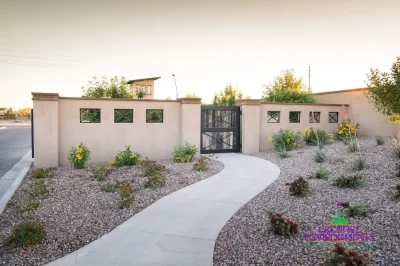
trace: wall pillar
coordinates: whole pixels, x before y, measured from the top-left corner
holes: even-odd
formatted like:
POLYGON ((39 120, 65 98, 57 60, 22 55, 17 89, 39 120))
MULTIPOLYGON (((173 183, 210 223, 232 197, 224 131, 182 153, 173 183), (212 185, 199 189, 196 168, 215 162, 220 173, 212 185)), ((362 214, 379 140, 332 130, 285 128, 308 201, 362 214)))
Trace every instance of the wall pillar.
POLYGON ((243 99, 238 101, 238 104, 241 108, 242 115, 241 116, 241 133, 242 153, 256 153, 260 151, 260 99, 243 99))
POLYGON ((196 146, 199 152, 196 153, 196 156, 199 156, 201 147, 200 148, 201 116, 201 98, 181 98, 181 137, 180 144, 184 146, 185 140, 191 144, 196 146))
POLYGON ((34 121, 34 147, 35 151, 34 156, 34 167, 58 167, 59 163, 58 156, 58 107, 59 93, 38 93, 32 92, 33 99, 34 121))

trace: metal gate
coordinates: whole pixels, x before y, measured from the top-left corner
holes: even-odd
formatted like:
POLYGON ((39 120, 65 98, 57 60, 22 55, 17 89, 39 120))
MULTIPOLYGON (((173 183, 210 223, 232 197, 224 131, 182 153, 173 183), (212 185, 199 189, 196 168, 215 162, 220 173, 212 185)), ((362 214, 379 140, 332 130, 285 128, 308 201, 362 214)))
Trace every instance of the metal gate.
POLYGON ((34 116, 33 109, 31 109, 31 144, 32 154, 32 158, 34 158, 34 116))
POLYGON ((201 153, 206 154, 206 153, 239 152, 241 148, 240 127, 240 106, 201 106, 201 153))

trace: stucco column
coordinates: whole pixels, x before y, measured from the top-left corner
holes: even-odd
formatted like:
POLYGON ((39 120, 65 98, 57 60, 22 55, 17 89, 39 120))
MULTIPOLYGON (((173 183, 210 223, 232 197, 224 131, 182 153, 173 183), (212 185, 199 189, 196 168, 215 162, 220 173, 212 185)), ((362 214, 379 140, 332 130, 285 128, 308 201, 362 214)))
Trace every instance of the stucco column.
POLYGON ((241 108, 242 115, 241 116, 241 125, 242 153, 255 153, 260 151, 260 99, 243 99, 238 101, 238 104, 241 108))
POLYGON ((32 92, 33 100, 34 119, 33 123, 34 129, 34 167, 58 167, 59 163, 58 156, 58 107, 59 93, 38 93, 32 92))
MULTIPOLYGON (((180 140, 182 146, 186 141, 193 145, 197 145, 196 146, 200 152, 201 119, 201 98, 181 98, 181 142, 180 140)), ((200 154, 199 152, 195 155, 197 156, 200 154)))

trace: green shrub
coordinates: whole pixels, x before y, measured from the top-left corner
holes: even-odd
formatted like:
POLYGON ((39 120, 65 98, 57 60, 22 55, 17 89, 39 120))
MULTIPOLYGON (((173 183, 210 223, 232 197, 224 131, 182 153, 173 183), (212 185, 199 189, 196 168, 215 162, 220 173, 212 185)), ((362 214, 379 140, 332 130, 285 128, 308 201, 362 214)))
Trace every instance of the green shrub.
POLYGON ((130 184, 126 181, 119 181, 117 178, 115 187, 119 190, 119 193, 121 197, 121 199, 118 203, 118 207, 121 209, 125 208, 131 204, 134 201, 133 190, 130 184))
POLYGON ((329 256, 330 258, 326 259, 323 265, 328 266, 350 265, 357 265, 364 266, 368 265, 368 261, 369 255, 367 252, 360 254, 356 251, 352 250, 347 250, 341 243, 337 243, 329 256))
POLYGON ((282 158, 288 158, 290 156, 287 150, 286 149, 282 149, 278 151, 278 155, 282 158))
POLYGON ((316 151, 315 156, 314 154, 314 158, 315 162, 319 163, 323 163, 325 158, 325 153, 323 149, 319 148, 316 151))
POLYGON ((364 184, 365 180, 363 176, 359 175, 352 175, 354 176, 343 177, 343 176, 336 179, 334 184, 340 188, 355 188, 364 184))
POLYGON ((274 133, 272 137, 268 137, 269 140, 271 140, 276 151, 280 152, 283 150, 288 151, 292 150, 295 146, 300 146, 301 136, 300 132, 298 131, 291 130, 287 129, 283 130, 284 129, 280 129, 278 133, 274 133))
POLYGON ((278 213, 274 213, 267 211, 266 211, 269 216, 271 228, 274 233, 275 234, 288 237, 294 236, 298 234, 298 225, 291 220, 284 218, 282 214, 278 213))
POLYGON ((121 151, 116 155, 115 160, 111 160, 109 163, 114 166, 116 167, 127 166, 132 166, 136 165, 140 162, 141 154, 139 153, 133 153, 130 149, 130 145, 124 147, 126 148, 122 151, 121 151))
POLYGON ((101 184, 100 186, 100 190, 104 191, 105 192, 115 192, 116 190, 116 186, 113 184, 109 182, 108 182, 104 184, 101 184))
POLYGON ((197 151, 198 151, 196 146, 191 144, 187 142, 185 142, 185 145, 179 147, 175 147, 173 153, 173 158, 174 162, 182 163, 191 162, 195 155, 197 151))
POLYGON ((340 139, 348 138, 355 135, 358 131, 360 126, 359 123, 355 124, 352 123, 350 119, 347 119, 343 121, 339 123, 338 122, 338 126, 336 136, 339 140, 340 139))
POLYGON ((40 206, 40 202, 32 201, 34 202, 29 202, 28 204, 23 207, 19 208, 16 212, 18 213, 16 214, 24 214, 25 212, 29 212, 34 210, 38 208, 40 206))
POLYGON ((324 145, 330 144, 332 141, 333 135, 327 134, 323 129, 306 128, 304 134, 303 133, 304 138, 304 142, 305 141, 307 145, 320 146, 320 147, 324 145))
POLYGON ((357 205, 351 206, 350 203, 351 202, 345 201, 342 206, 344 207, 346 211, 346 215, 351 218, 352 217, 367 217, 368 215, 368 205, 357 205))
POLYGON ((49 192, 46 184, 45 179, 39 179, 30 185, 31 190, 30 192, 30 196, 33 198, 39 198, 47 196, 47 195, 49 192))
POLYGON ((55 172, 53 168, 34 168, 31 173, 31 177, 34 179, 49 178, 53 178, 55 174, 55 172))
POLYGON ((306 196, 310 191, 310 186, 308 182, 302 177, 299 177, 299 178, 295 180, 292 182, 285 183, 285 185, 288 185, 290 194, 294 196, 306 196))
POLYGON ((46 233, 43 228, 40 222, 32 221, 25 221, 15 226, 12 230, 12 234, 5 240, 5 244, 14 247, 21 248, 30 246, 36 244, 46 237, 46 233))
POLYGON ((198 161, 195 162, 193 166, 196 171, 204 171, 208 170, 209 166, 209 161, 210 159, 208 157, 202 156, 201 157, 198 161))
POLYGON ((141 162, 141 164, 144 170, 144 175, 147 177, 160 174, 165 170, 165 166, 157 163, 155 161, 149 160, 147 158, 141 162))
POLYGON ((365 167, 365 160, 363 156, 362 158, 361 154, 359 157, 358 155, 354 163, 354 167, 356 170, 360 170, 359 171, 364 169, 365 167))
POLYGON ((95 167, 93 171, 94 179, 98 181, 104 181, 112 171, 112 169, 107 167, 106 164, 100 164, 96 167, 95 167))
POLYGON ((377 136, 376 137, 376 141, 377 145, 381 145, 385 144, 385 140, 384 136, 379 135, 377 136))
POLYGON ((85 167, 86 162, 90 160, 90 150, 82 143, 81 142, 77 148, 73 147, 72 148, 69 154, 69 161, 73 164, 74 168, 81 169, 85 167))
POLYGON ((308 177, 310 179, 328 179, 328 174, 324 169, 320 168, 315 174, 308 177))

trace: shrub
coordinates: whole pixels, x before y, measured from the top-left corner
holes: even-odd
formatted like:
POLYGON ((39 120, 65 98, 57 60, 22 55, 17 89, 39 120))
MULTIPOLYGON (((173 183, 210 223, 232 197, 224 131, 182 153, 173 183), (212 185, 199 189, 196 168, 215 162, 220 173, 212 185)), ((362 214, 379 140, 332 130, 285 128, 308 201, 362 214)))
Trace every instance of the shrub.
POLYGON ((38 208, 40 206, 40 202, 32 201, 34 202, 29 202, 28 204, 23 207, 19 208, 16 212, 18 213, 16 214, 24 214, 25 212, 29 212, 34 210, 38 208))
POLYGON ((90 160, 90 150, 82 143, 81 142, 77 148, 73 147, 72 148, 69 154, 69 160, 73 165, 75 168, 80 169, 84 168, 87 161, 90 160))
POLYGON ((295 146, 300 146, 301 135, 299 131, 297 131, 286 129, 284 130, 280 129, 278 133, 273 134, 273 136, 267 138, 271 141, 272 141, 274 147, 279 153, 283 150, 288 151, 292 150, 295 146))
POLYGON ((367 217, 368 215, 368 205, 357 205, 351 206, 349 202, 347 201, 348 202, 344 202, 342 206, 346 209, 346 213, 348 217, 357 217, 355 216, 362 217, 367 217))
POLYGON ((399 200, 400 198, 400 184, 397 185, 389 188, 391 190, 394 200, 399 200))
POLYGON ((282 158, 288 158, 289 156, 289 154, 287 150, 286 149, 282 149, 278 151, 278 155, 282 158))
POLYGON ((93 171, 94 179, 98 181, 104 181, 112 171, 112 169, 107 167, 105 164, 99 164, 93 171))
POLYGON ((369 255, 367 252, 360 254, 356 251, 352 250, 348 250, 342 245, 344 244, 337 243, 332 250, 332 252, 329 259, 325 260, 324 265, 328 266, 349 265, 359 265, 363 266, 367 265, 368 261, 369 255))
POLYGON ((25 221, 15 226, 12 230, 12 234, 5 240, 5 244, 14 247, 21 248, 36 244, 46 237, 46 233, 43 228, 40 222, 32 221, 25 221))
POLYGON ((148 177, 145 184, 145 187, 155 188, 156 187, 162 187, 166 185, 166 178, 164 176, 157 174, 158 175, 148 176, 148 177))
POLYGON ((358 132, 359 128, 359 123, 353 125, 350 119, 347 119, 339 123, 338 124, 337 132, 336 134, 337 138, 341 139, 346 138, 353 136, 358 132))
POLYGON ((185 145, 179 147, 175 147, 173 153, 173 158, 174 162, 182 163, 191 162, 195 155, 197 151, 198 151, 196 146, 191 144, 187 142, 185 142, 185 145))
POLYGON ((278 213, 274 213, 267 211, 265 211, 269 214, 271 228, 274 233, 278 235, 289 237, 293 236, 298 234, 298 225, 291 220, 284 218, 282 214, 278 213))
POLYGON ((53 178, 55 173, 54 169, 52 168, 34 168, 31 173, 31 177, 34 179, 49 178, 53 178))
POLYGON ((320 163, 324 162, 325 157, 325 153, 323 149, 319 148, 316 151, 315 156, 314 154, 314 158, 315 162, 320 163))
POLYGON ((115 185, 109 182, 108 182, 104 184, 101 184, 100 186, 100 190, 104 191, 105 192, 115 192, 116 190, 116 189, 115 185))
POLYGON ((365 180, 363 176, 359 175, 352 175, 354 176, 343 177, 343 176, 336 179, 334 184, 340 188, 355 188, 364 184, 365 180))
POLYGON ((328 174, 324 169, 320 168, 315 174, 308 177, 310 179, 328 179, 328 174))
POLYGON ((30 193, 31 197, 34 198, 40 198, 46 196, 49 192, 46 185, 45 179, 39 179, 30 185, 31 190, 30 193))
POLYGON ((381 145, 385 144, 385 138, 383 136, 379 135, 377 136, 376 137, 376 141, 377 145, 381 145))
POLYGON ((399 135, 396 137, 392 139, 391 143, 394 149, 394 153, 397 158, 400 158, 400 132, 399 135))
POLYGON ((115 187, 119 190, 119 193, 121 197, 121 199, 118 204, 118 206, 121 210, 122 209, 128 206, 134 201, 133 190, 131 186, 128 182, 129 181, 119 181, 117 178, 115 187))
POLYGON ((347 144, 350 152, 359 152, 360 150, 359 144, 358 144, 357 140, 353 139, 350 139, 347 144))
POLYGON ((357 157, 354 164, 355 169, 361 171, 359 170, 363 170, 365 167, 365 158, 360 155, 361 156, 357 156, 357 157))
POLYGON ((150 187, 152 188, 165 186, 166 182, 166 178, 162 175, 162 173, 165 169, 165 165, 158 164, 154 161, 148 160, 146 157, 146 160, 142 161, 142 166, 144 169, 144 174, 147 178, 146 182, 145 183, 145 187, 150 187))
POLYGON ((296 196, 306 196, 310 191, 310 186, 308 182, 302 177, 299 177, 299 178, 293 181, 294 182, 287 183, 284 185, 288 185, 290 194, 296 196))
POLYGON ((133 153, 130 149, 130 145, 124 147, 126 148, 122 151, 121 151, 116 155, 115 160, 111 160, 110 163, 112 165, 116 167, 127 166, 133 166, 139 163, 141 156, 141 154, 139 153, 133 153))
POLYGON ((211 160, 207 157, 203 156, 201 156, 201 158, 197 161, 194 163, 193 168, 197 171, 206 171, 208 169, 209 165, 209 160, 211 160))
POLYGON ((304 142, 305 141, 307 145, 311 145, 315 146, 317 145, 322 146, 331 143, 331 139, 333 136, 326 133, 324 130, 311 128, 306 128, 304 134, 303 133, 304 138, 304 142))

